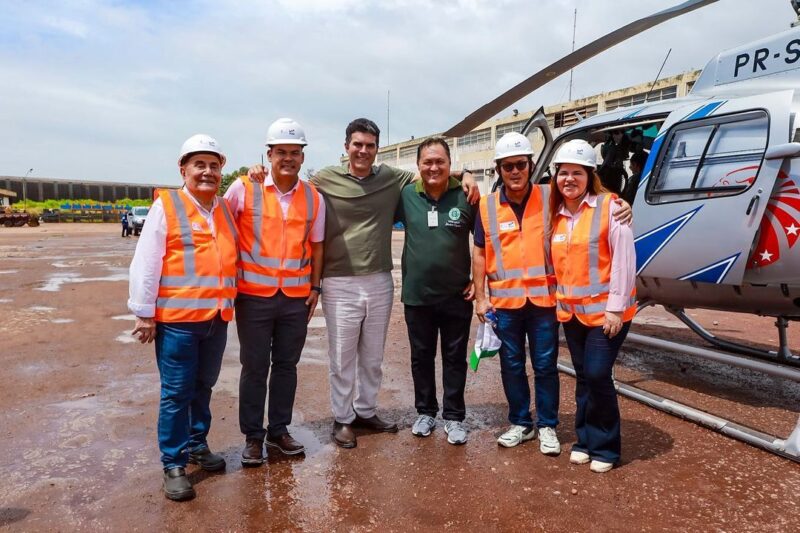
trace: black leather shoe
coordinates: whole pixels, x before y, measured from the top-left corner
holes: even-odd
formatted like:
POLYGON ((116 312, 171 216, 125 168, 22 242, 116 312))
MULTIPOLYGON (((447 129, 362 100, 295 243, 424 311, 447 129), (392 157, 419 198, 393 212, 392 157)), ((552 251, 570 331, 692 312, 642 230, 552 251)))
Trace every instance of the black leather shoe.
POLYGON ((332 434, 334 442, 339 446, 343 448, 355 448, 357 445, 356 436, 352 430, 351 426, 348 424, 343 424, 338 422, 334 422, 333 430, 332 434))
POLYGON ((163 485, 166 498, 175 501, 183 501, 191 499, 195 497, 196 493, 186 475, 185 468, 181 467, 174 467, 164 471, 164 481, 163 485))
POLYGON ((268 447, 280 450, 284 455, 292 455, 303 454, 305 450, 304 446, 297 441, 288 433, 285 433, 276 437, 270 437, 268 436, 265 442, 267 447, 268 447))
POLYGON ((369 418, 363 418, 357 415, 353 423, 353 426, 370 429, 376 431, 394 433, 398 432, 398 427, 396 423, 384 421, 376 414, 369 418))
POLYGON ((265 459, 263 452, 263 442, 258 439, 247 439, 245 447, 242 453, 241 460, 242 465, 248 467, 255 467, 260 466, 264 463, 265 459))
POLYGON ((199 465, 203 470, 210 471, 216 471, 223 470, 226 465, 225 459, 221 455, 213 453, 206 447, 189 453, 189 463, 199 465))

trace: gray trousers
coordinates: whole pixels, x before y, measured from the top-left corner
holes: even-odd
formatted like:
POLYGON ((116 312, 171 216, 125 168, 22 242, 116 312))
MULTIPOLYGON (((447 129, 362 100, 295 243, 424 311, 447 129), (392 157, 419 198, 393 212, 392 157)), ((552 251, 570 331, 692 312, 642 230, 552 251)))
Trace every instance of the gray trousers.
POLYGON ((266 435, 275 437, 288 432, 287 427, 291 422, 297 382, 297 367, 306 338, 308 309, 303 298, 290 298, 279 291, 276 295, 266 298, 239 293, 236 300, 236 321, 240 347, 240 360, 242 365, 239 388, 239 417, 240 429, 247 439, 263 440, 266 435), (268 428, 264 429, 264 414, 268 391, 268 428))
POLYGON ((374 416, 377 405, 377 398, 382 379, 382 365, 386 337, 393 300, 393 282, 390 271, 360 276, 326 277, 323 282, 322 305, 326 321, 329 344, 331 401, 334 417, 337 422, 349 424, 355 419, 356 414, 365 418, 374 416))

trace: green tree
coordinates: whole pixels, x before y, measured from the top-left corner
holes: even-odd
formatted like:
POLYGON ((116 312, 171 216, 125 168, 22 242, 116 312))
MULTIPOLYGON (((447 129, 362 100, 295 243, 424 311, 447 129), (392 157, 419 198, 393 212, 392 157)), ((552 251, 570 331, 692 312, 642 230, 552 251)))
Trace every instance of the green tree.
POLYGON ((223 175, 220 188, 219 195, 224 195, 230 185, 237 179, 241 176, 246 175, 248 171, 248 167, 243 166, 231 173, 223 175))

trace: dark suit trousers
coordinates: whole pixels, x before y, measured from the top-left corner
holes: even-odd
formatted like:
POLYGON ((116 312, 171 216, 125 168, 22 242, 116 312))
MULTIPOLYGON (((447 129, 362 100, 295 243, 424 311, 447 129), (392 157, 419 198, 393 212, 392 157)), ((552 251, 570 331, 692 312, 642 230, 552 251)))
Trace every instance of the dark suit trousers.
POLYGON ((236 300, 236 321, 240 347, 240 359, 242 366, 239 389, 240 393, 239 412, 240 429, 246 438, 263 440, 267 434, 272 437, 287 433, 287 427, 291 422, 297 382, 297 367, 306 338, 308 309, 303 298, 290 298, 280 291, 270 298, 239 293, 236 300), (264 414, 268 392, 268 428, 264 430, 264 414))

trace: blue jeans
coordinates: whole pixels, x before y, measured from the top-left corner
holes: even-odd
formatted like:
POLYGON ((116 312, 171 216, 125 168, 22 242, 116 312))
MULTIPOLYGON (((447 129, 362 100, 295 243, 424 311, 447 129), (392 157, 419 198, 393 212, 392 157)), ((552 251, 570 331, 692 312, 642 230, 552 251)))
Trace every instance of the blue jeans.
POLYGON ((157 363, 161 379, 161 393, 158 422, 158 440, 163 468, 186 467, 189 452, 207 447, 206 439, 211 425, 210 398, 220 371, 227 338, 227 324, 218 314, 214 319, 202 322, 157 323, 155 343, 157 363))
POLYGON ((533 428, 533 422, 530 411, 530 389, 526 369, 525 338, 527 337, 534 371, 535 405, 537 416, 536 427, 556 427, 558 423, 559 393, 559 379, 557 367, 558 324, 554 307, 539 307, 527 301, 524 307, 517 309, 496 309, 497 321, 496 333, 502 344, 499 352, 503 387, 509 406, 509 423, 533 428))
POLYGON ((568 322, 564 323, 564 330, 576 375, 576 410, 575 425, 577 441, 571 450, 587 453, 592 459, 615 464, 619 461, 621 448, 620 415, 616 391, 613 382, 612 370, 621 345, 625 339, 630 326, 630 322, 625 323, 619 333, 610 339, 604 334, 601 326, 589 327, 582 324, 574 317, 568 322))

